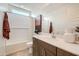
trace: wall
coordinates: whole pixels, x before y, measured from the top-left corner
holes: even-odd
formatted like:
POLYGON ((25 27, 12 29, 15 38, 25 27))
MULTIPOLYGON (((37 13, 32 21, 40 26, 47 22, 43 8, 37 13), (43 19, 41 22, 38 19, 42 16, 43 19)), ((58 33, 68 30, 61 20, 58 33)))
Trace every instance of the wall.
POLYGON ((54 32, 63 34, 65 31, 66 30, 73 31, 71 30, 75 28, 75 26, 79 26, 79 4, 66 4, 62 6, 58 9, 54 11, 50 12, 51 14, 52 12, 51 16, 52 14, 51 18, 48 18, 48 20, 44 19, 43 20, 43 27, 42 25, 43 29, 42 28, 43 32, 48 32, 49 30, 49 22, 52 21, 53 22, 54 32))
POLYGON ((64 31, 68 29, 69 30, 71 30, 75 28, 75 26, 79 26, 79 11, 78 13, 79 9, 79 5, 71 4, 70 5, 66 5, 57 10, 53 12, 52 20, 55 32, 59 32, 63 33, 64 31))

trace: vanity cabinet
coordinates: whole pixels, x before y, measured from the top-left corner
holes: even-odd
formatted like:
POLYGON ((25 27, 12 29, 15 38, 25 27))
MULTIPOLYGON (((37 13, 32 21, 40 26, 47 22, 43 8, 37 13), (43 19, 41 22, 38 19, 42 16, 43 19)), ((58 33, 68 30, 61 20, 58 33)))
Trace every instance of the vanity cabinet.
POLYGON ((75 55, 69 52, 63 50, 59 48, 45 42, 36 38, 33 38, 33 56, 75 56, 75 55))

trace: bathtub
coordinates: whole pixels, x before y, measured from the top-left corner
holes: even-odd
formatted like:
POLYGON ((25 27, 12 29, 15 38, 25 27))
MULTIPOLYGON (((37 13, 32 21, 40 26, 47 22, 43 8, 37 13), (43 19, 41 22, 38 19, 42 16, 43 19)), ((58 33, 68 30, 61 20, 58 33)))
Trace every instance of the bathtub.
POLYGON ((7 44, 6 47, 6 55, 9 55, 19 51, 27 49, 27 47, 26 42, 20 42, 18 43, 7 44))

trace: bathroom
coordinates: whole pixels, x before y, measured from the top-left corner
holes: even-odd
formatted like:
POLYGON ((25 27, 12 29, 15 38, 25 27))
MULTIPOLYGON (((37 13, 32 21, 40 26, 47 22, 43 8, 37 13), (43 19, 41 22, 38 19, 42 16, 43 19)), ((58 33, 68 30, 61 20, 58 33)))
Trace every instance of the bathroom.
MULTIPOLYGON (((0 55, 3 56, 33 56, 33 52, 34 53, 32 46, 33 48, 34 41, 33 43, 33 38, 39 39, 42 40, 42 37, 43 38, 47 40, 47 39, 51 39, 51 36, 54 40, 56 37, 64 39, 69 44, 64 43, 62 43, 66 46, 70 45, 68 46, 70 47, 66 48, 67 51, 72 53, 72 54, 79 55, 79 53, 76 52, 79 52, 78 48, 74 47, 75 46, 79 47, 78 46, 79 42, 78 41, 76 42, 72 42, 75 41, 75 33, 79 34, 78 33, 79 29, 79 3, 73 3, 75 4, 71 3, 72 4, 68 3, 0 3, 0 10, 1 8, 0 13, 0 55), (2 31, 3 27, 3 23, 5 12, 7 13, 8 19, 10 30, 9 36, 10 38, 8 39, 4 38, 3 34, 2 36, 3 30, 2 31), (76 30, 77 27, 78 29, 78 31, 74 31, 76 30), (73 48, 71 51, 68 49, 70 49, 73 48), (73 51, 76 49, 77 49, 77 51, 73 51)), ((58 45, 55 43, 50 42, 48 42, 52 40, 47 41, 43 40, 44 41, 48 43, 56 46, 56 50, 57 48, 58 47, 64 50, 63 48, 65 47, 62 46, 58 46, 63 44, 58 44, 58 45)), ((58 42, 56 43, 61 42, 60 43, 62 42, 61 39, 56 41, 58 42)), ((78 38, 79 40, 79 37, 78 38)))

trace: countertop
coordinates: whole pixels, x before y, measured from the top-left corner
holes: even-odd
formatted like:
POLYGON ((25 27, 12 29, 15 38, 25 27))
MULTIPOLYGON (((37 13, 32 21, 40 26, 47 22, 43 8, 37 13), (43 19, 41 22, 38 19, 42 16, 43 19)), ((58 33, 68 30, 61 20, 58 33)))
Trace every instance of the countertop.
POLYGON ((61 38, 63 37, 58 37, 54 38, 49 34, 34 34, 33 37, 34 37, 45 42, 57 47, 69 52, 76 55, 79 55, 79 44, 75 44, 66 42, 65 39, 61 38))

